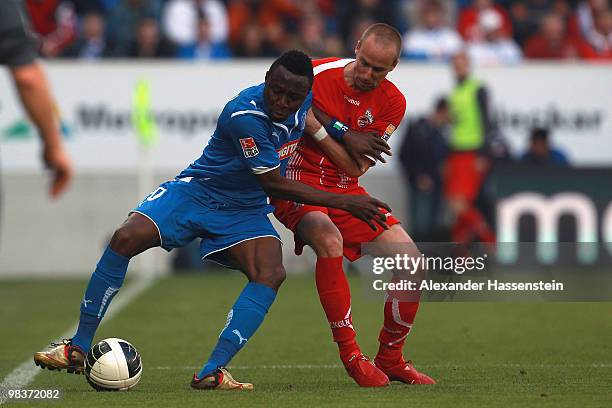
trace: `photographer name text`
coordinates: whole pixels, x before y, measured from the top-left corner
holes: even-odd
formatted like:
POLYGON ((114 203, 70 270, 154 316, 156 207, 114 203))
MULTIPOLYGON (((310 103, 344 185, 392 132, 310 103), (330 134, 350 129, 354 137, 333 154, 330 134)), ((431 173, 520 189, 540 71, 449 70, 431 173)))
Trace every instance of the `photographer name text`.
POLYGON ((527 282, 506 282, 490 279, 485 282, 480 282, 469 280, 462 282, 438 282, 431 280, 414 281, 408 280, 401 280, 393 282, 386 282, 382 280, 374 280, 372 284, 375 291, 412 291, 416 290, 437 291, 450 291, 454 292, 459 291, 564 291, 564 284, 555 280, 549 281, 527 282))

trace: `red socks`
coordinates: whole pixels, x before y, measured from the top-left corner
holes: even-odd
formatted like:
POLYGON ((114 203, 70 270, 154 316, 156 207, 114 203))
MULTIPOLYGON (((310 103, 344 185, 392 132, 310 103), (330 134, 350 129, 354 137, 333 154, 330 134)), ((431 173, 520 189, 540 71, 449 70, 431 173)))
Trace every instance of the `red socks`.
POLYGON ((488 243, 495 243, 496 240, 495 235, 491 228, 482 215, 476 208, 472 207, 458 214, 456 222, 452 229, 451 236, 454 242, 464 243, 473 240, 488 243))
POLYGON ((316 269, 315 273, 317 290, 333 334, 333 339, 338 345, 341 359, 345 363, 351 355, 356 353, 360 353, 360 349, 356 342, 355 338, 356 334, 352 324, 350 288, 342 266, 343 257, 334 257, 332 258, 317 258, 316 269))
MULTIPOLYGON (((321 303, 324 309, 333 334, 333 339, 338 345, 341 359, 345 363, 354 353, 361 353, 356 341, 356 333, 352 324, 350 288, 342 267, 342 256, 333 258, 318 258, 316 265, 316 284, 321 303)), ((401 291, 389 291, 384 307, 384 325, 380 332, 379 337, 380 346, 376 360, 387 366, 394 365, 402 361, 402 347, 414 321, 420 303, 414 300, 414 294, 407 295, 401 291), (406 296, 410 296, 410 301, 406 300, 406 296)))
POLYGON ((388 291, 384 307, 384 324, 379 335, 379 340, 380 344, 378 353, 376 357, 377 364, 380 363, 384 366, 392 366, 398 364, 403 360, 402 349, 405 341, 410 331, 416 315, 419 305, 419 301, 414 301, 413 294, 408 295, 399 291, 388 291), (410 297, 410 301, 406 300, 405 297, 410 297))

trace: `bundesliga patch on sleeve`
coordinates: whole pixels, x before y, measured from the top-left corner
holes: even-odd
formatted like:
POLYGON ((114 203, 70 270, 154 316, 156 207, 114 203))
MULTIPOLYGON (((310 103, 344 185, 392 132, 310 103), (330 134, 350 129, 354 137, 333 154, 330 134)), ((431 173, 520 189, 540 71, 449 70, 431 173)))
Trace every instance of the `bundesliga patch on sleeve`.
POLYGON ((386 142, 391 136, 396 129, 396 128, 393 124, 389 124, 385 130, 383 137, 386 142))
POLYGON ((247 137, 249 138, 245 138, 239 139, 243 152, 246 158, 251 158, 256 156, 260 153, 255 142, 253 138, 251 137, 247 137))

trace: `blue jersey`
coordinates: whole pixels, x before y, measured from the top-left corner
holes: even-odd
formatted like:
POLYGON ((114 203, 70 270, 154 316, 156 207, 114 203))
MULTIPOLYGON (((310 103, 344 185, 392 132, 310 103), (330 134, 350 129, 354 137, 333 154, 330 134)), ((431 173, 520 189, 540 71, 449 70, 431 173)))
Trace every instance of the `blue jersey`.
POLYGON ((179 178, 191 177, 201 185, 208 197, 202 199, 233 207, 244 207, 267 206, 268 198, 255 176, 279 168, 283 175, 289 158, 295 150, 304 130, 306 114, 312 103, 312 96, 310 92, 299 110, 282 123, 273 122, 269 117, 264 100, 264 83, 244 90, 226 104, 218 119, 217 126, 201 157, 180 173, 179 178))

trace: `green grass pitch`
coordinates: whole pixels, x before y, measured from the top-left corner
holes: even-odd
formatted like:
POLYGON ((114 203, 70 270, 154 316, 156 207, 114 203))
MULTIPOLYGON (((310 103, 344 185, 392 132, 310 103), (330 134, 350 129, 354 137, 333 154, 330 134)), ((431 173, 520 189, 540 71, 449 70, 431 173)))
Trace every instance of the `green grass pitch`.
MULTIPOLYGON (((131 341, 142 354, 144 370, 140 384, 130 392, 97 393, 90 388, 84 377, 42 370, 27 388, 34 389, 62 388, 64 395, 60 402, 48 403, 52 406, 96 407, 289 406, 320 406, 487 407, 493 406, 612 407, 612 303, 423 303, 406 347, 406 356, 414 361, 417 368, 429 374, 440 382, 434 386, 407 386, 396 382, 383 389, 359 389, 339 364, 337 352, 316 295, 312 275, 289 276, 262 327, 233 361, 230 370, 237 379, 254 383, 254 392, 204 392, 190 389, 189 384, 192 375, 208 356, 226 319, 226 313, 246 281, 239 273, 227 272, 221 274, 165 277, 99 329, 96 339, 121 337, 131 341)), ((0 281, 0 381, 17 366, 76 322, 85 281, 34 281, 0 281)), ((352 279, 354 321, 363 351, 371 356, 376 353, 378 332, 382 321, 382 305, 363 299, 359 279, 352 279)), ((32 406, 46 406, 45 402, 35 402, 32 406)))

